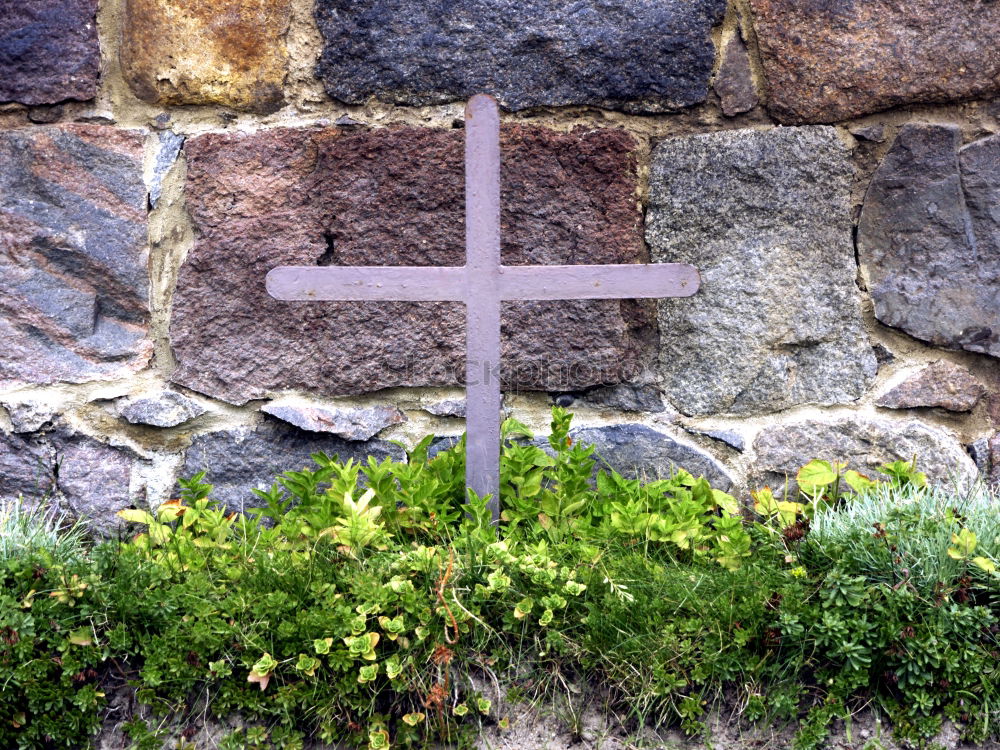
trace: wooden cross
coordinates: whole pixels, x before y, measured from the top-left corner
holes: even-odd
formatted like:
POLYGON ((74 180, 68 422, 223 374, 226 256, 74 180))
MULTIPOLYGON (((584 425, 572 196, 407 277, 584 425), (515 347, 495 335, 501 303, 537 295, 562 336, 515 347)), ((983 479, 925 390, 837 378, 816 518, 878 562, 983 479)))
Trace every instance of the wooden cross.
POLYGON ((500 165, 499 118, 496 101, 488 95, 476 95, 468 103, 465 111, 466 203, 466 265, 459 267, 277 267, 267 274, 267 292, 276 299, 302 301, 458 301, 466 304, 467 346, 466 375, 466 486, 480 497, 491 495, 490 505, 495 521, 499 516, 499 475, 501 402, 500 363, 501 302, 511 300, 621 299, 683 297, 695 295, 701 282, 696 268, 685 264, 534 266, 503 266, 500 258, 500 165))

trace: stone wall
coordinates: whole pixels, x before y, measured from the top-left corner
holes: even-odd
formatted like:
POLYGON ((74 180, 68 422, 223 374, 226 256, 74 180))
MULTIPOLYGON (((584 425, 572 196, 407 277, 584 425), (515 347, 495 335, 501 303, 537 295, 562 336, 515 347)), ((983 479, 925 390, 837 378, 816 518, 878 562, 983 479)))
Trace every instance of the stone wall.
POLYGON ((66 506, 112 531, 118 507, 157 504, 172 495, 177 476, 207 468, 222 500, 238 508, 276 472, 305 464, 311 451, 399 456, 395 441, 462 432, 463 315, 454 304, 281 304, 264 294, 264 274, 276 264, 454 264, 463 261, 462 100, 476 92, 494 93, 503 105, 503 256, 506 263, 690 262, 701 269, 704 289, 690 300, 511 304, 504 312, 506 407, 543 432, 552 399, 573 406, 582 438, 623 471, 655 474, 680 464, 740 493, 757 483, 778 483, 810 457, 845 459, 860 468, 915 455, 935 478, 1000 478, 1000 58, 1000 4, 986 0, 831 2, 788 0, 495 1, 383 0, 23 0, 0 23, 0 496, 56 494, 66 506))

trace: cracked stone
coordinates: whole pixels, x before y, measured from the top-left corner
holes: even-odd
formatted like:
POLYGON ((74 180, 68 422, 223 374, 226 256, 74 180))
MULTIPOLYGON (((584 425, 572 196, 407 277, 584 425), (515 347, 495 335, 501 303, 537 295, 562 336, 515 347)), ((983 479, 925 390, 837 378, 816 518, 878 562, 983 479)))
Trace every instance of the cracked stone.
POLYGON ((860 399, 874 380, 878 366, 863 324, 852 235, 849 199, 852 177, 848 151, 832 127, 807 127, 756 131, 748 130, 666 139, 653 152, 646 234, 655 262, 689 262, 699 269, 703 286, 693 298, 660 300, 660 364, 669 401, 685 415, 762 414, 805 404, 842 404, 860 399))
POLYGON ((403 412, 392 406, 383 405, 361 408, 331 408, 298 404, 271 403, 261 407, 262 411, 306 431, 329 433, 350 441, 367 441, 387 427, 408 421, 403 412))
POLYGON ((153 350, 149 330, 149 289, 146 209, 147 194, 143 179, 143 136, 137 132, 101 126, 71 125, 0 131, 0 342, 0 389, 25 384, 75 383, 128 377, 148 364, 153 350))
POLYGON ((886 325, 899 328, 914 337, 943 348, 960 349, 1000 357, 1000 214, 995 207, 1000 204, 1000 136, 988 137, 961 148, 961 130, 956 126, 909 124, 903 127, 873 178, 866 195, 858 229, 858 252, 874 302, 876 318, 886 325))
POLYGON ((934 363, 906 380, 879 398, 876 402, 878 406, 895 409, 904 409, 926 407, 937 407, 956 412, 967 412, 972 410, 986 393, 985 387, 965 368, 943 360, 934 363))

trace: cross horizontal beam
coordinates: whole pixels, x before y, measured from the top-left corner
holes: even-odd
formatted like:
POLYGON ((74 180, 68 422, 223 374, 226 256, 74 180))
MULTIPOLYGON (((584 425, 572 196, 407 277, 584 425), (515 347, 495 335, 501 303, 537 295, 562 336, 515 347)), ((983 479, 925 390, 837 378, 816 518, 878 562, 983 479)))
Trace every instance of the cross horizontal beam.
MULTIPOLYGON (((267 275, 267 291, 273 298, 289 301, 441 301, 465 302, 469 297, 469 277, 478 270, 463 267, 330 267, 286 266, 273 269, 267 275)), ((622 264, 616 265, 529 266, 501 266, 498 270, 498 295, 501 300, 546 300, 686 297, 697 293, 700 277, 694 267, 684 264, 622 264)))

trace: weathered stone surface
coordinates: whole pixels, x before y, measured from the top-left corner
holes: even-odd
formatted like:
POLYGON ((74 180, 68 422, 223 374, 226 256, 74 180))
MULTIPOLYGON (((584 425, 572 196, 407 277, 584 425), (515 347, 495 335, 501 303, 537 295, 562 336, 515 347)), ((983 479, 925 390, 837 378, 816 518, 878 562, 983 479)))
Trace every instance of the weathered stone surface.
POLYGON ((957 412, 970 412, 985 394, 987 389, 967 369, 943 360, 934 363, 906 380, 883 395, 876 402, 878 406, 895 409, 903 409, 925 407, 938 407, 957 412))
POLYGON ((30 105, 53 104, 66 100, 90 100, 96 95, 100 69, 100 53, 96 20, 97 0, 5 0, 0 6, 0 102, 12 101, 30 105))
POLYGON ((959 150, 961 132, 956 126, 905 125, 873 178, 866 196, 858 230, 859 254, 875 304, 876 317, 884 323, 938 346, 1000 356, 1000 209, 1000 135, 984 139, 959 150))
POLYGON ((989 483, 1000 489, 1000 432, 990 440, 991 466, 991 471, 989 477, 989 483))
POLYGON ((736 33, 726 45, 721 64, 713 86, 720 99, 720 105, 724 115, 730 117, 752 110, 759 102, 754 86, 748 51, 740 35, 736 33))
POLYGON ((704 102, 715 56, 709 30, 722 21, 725 0, 639 0, 625 3, 596 0, 474 0, 457 4, 447 0, 318 0, 315 16, 326 43, 317 70, 330 96, 355 104, 374 96, 405 104, 430 104, 465 99, 476 93, 494 94, 506 108, 519 109, 544 105, 588 104, 634 111, 666 111, 704 102))
POLYGON ((220 105, 235 109, 264 113, 278 109, 284 102, 282 90, 286 73, 288 57, 284 39, 290 19, 290 0, 210 0, 198 2, 187 0, 127 0, 125 7, 121 60, 126 81, 139 99, 161 105, 220 105))
POLYGON ((806 403, 834 404, 857 400, 876 375, 876 361, 862 324, 848 200, 851 174, 846 148, 831 127, 727 132, 666 140, 654 149, 646 236, 657 262, 690 262, 699 268, 703 287, 693 298, 660 301, 661 363, 667 396, 685 415, 763 413, 806 403))
POLYGON ((123 401, 117 408, 119 416, 132 424, 168 428, 181 425, 206 413, 207 409, 193 399, 173 391, 164 391, 152 396, 131 398, 123 401))
POLYGON ((367 441, 387 427, 407 421, 405 414, 393 406, 383 405, 360 408, 349 407, 337 408, 329 408, 298 403, 273 402, 262 407, 262 411, 306 431, 329 433, 350 441, 367 441))
POLYGON ((83 521, 97 534, 111 535, 121 525, 115 513, 131 503, 129 488, 132 458, 128 452, 108 446, 90 437, 61 427, 52 433, 32 436, 0 433, 0 499, 23 497, 29 500, 47 499, 83 521))
MULTIPOLYGON (((210 134, 187 141, 188 177, 187 203, 198 237, 182 268, 174 300, 171 336, 178 365, 172 379, 188 387, 236 403, 291 389, 326 395, 367 392, 395 386, 455 385, 464 375, 464 310, 460 304, 408 303, 288 303, 270 299, 263 283, 268 270, 282 264, 399 265, 462 265, 464 261, 463 137, 461 132, 401 127, 367 132, 327 130, 271 130, 252 135, 210 134)), ((503 130, 503 261, 508 264, 624 263, 644 257, 636 205, 635 141, 621 131, 563 132, 516 126, 503 130)), ((637 301, 522 302, 506 306, 503 314, 505 381, 511 387, 562 390, 633 379, 656 338, 651 305, 637 301)))
POLYGON ((627 383, 596 388, 585 392, 581 397, 582 401, 588 405, 609 408, 624 411, 658 413, 665 411, 661 395, 654 386, 630 384, 627 383))
POLYGON ((708 453, 694 446, 685 444, 667 434, 643 425, 635 424, 626 424, 603 427, 578 429, 571 431, 572 438, 577 443, 595 446, 599 467, 614 469, 626 477, 651 479, 668 476, 677 468, 685 469, 696 477, 703 476, 717 489, 728 491, 734 484, 732 477, 723 465, 708 453))
POLYGON ((28 399, 26 400, 6 400, 0 401, 0 405, 4 407, 9 415, 14 433, 28 433, 37 431, 47 425, 51 424, 57 413, 56 407, 41 400, 28 399))
POLYGON ((958 101, 971 98, 996 96, 1000 91, 1000 57, 996 53, 995 39, 1000 38, 1000 5, 989 0, 966 0, 944 3, 933 0, 866 0, 859 2, 844 0, 750 0, 768 88, 768 107, 782 123, 834 122, 903 104, 958 101))
POLYGON ((152 209, 157 207, 162 191, 162 182, 167 173, 174 164, 180 152, 185 140, 184 136, 167 130, 158 133, 159 147, 156 156, 152 178, 149 190, 149 202, 152 209))
POLYGON ((767 485, 775 489, 784 487, 786 476, 793 480, 799 468, 814 459, 847 462, 850 467, 874 478, 881 464, 898 460, 912 460, 916 455, 918 468, 926 473, 932 482, 947 483, 954 479, 964 483, 974 481, 978 475, 977 466, 958 442, 947 432, 915 421, 905 423, 857 418, 826 422, 811 420, 765 428, 752 443, 755 456, 751 469, 752 486, 761 487, 767 485))
POLYGON ((146 193, 142 172, 143 138, 139 133, 98 126, 63 126, 0 132, 0 342, 0 388, 25 383, 81 382, 127 376, 145 366, 150 358, 148 252, 146 234, 146 193))
POLYGON ((243 427, 196 436, 188 450, 182 472, 182 477, 189 477, 200 471, 208 471, 207 481, 214 485, 213 498, 231 510, 242 510, 246 507, 255 507, 260 503, 251 490, 269 488, 279 474, 312 465, 310 454, 321 452, 347 459, 363 460, 370 455, 380 460, 390 456, 396 459, 403 459, 403 450, 390 443, 376 440, 365 443, 351 442, 331 436, 305 432, 278 420, 268 419, 256 428, 243 427))
POLYGON ((435 416, 465 418, 466 414, 467 403, 465 399, 446 399, 424 406, 423 410, 435 416))
POLYGON ((700 430, 692 428, 685 428, 689 433, 705 436, 723 443, 740 452, 744 452, 746 448, 746 439, 743 434, 734 430, 700 430))

